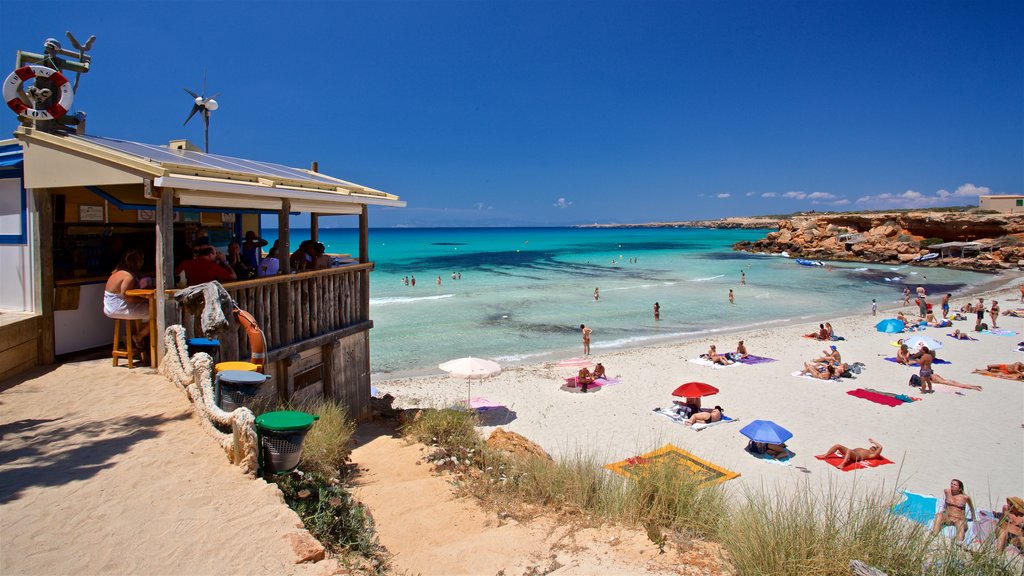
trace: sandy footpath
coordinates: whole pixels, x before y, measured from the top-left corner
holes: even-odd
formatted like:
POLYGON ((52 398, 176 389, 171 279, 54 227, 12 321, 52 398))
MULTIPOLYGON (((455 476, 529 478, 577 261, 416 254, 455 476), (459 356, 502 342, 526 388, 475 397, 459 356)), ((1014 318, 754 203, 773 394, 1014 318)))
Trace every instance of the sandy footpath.
POLYGON ((214 440, 205 434, 190 411, 187 399, 169 381, 147 369, 113 369, 108 358, 38 370, 5 382, 0 399, 0 574, 330 574, 335 561, 298 565, 291 542, 302 523, 283 502, 275 486, 245 477, 226 457, 214 440))
MULTIPOLYGON (((901 336, 876 332, 874 323, 896 313, 879 311, 877 318, 867 314, 842 318, 807 318, 808 323, 761 329, 662 346, 594 354, 590 359, 603 362, 609 373, 623 381, 592 394, 571 394, 559 389, 563 377, 573 375, 573 368, 557 368, 556 363, 510 368, 494 378, 472 382, 470 394, 504 405, 508 410, 485 418, 485 434, 498 425, 532 439, 557 458, 586 453, 607 464, 671 443, 743 476, 726 484, 733 489, 759 486, 785 488, 800 480, 823 483, 833 480, 843 485, 902 487, 912 491, 939 495, 952 477, 962 479, 978 506, 987 509, 1009 496, 1024 494, 1024 383, 971 374, 972 369, 995 363, 1024 361, 1024 353, 1017 351, 1017 343, 1024 340, 1024 319, 1001 316, 999 327, 1016 331, 1016 336, 976 334, 977 342, 957 341, 945 335, 953 329, 929 328, 922 333, 946 344, 937 356, 953 363, 934 367, 941 376, 985 388, 981 392, 937 386, 934 394, 924 395, 907 384, 915 369, 883 360, 898 350, 889 344, 901 336), (721 389, 719 394, 705 399, 705 405, 720 404, 738 423, 722 424, 697 432, 652 413, 653 408, 670 406, 672 389, 688 380, 706 382, 721 389), (828 344, 800 337, 830 320, 837 334, 847 339, 836 343, 846 363, 863 362, 866 369, 855 378, 832 382, 793 377, 804 361, 820 356, 828 344), (770 419, 795 433, 788 445, 796 453, 788 465, 756 459, 743 450, 748 440, 738 432, 745 423, 755 419, 770 419), (836 442, 852 447, 867 446, 869 436, 884 444, 883 454, 896 464, 843 473, 813 458, 836 442), (713 368, 689 362, 716 342, 720 352, 733 350, 738 339, 744 339, 750 353, 779 360, 772 363, 713 368), (889 407, 846 394, 856 388, 868 388, 920 397, 922 401, 889 407)), ((467 381, 437 376, 374 382, 381 392, 396 396, 395 407, 444 406, 467 399, 467 381)), ((996 293, 1003 310, 1021 307, 1018 277, 1013 286, 996 293)), ((974 320, 956 322, 954 328, 972 330, 974 320)), ((594 326, 594 343, 600 340, 600 326, 594 326)), ((954 311, 968 298, 954 298, 954 311)), ((917 309, 902 308, 909 317, 917 309)))

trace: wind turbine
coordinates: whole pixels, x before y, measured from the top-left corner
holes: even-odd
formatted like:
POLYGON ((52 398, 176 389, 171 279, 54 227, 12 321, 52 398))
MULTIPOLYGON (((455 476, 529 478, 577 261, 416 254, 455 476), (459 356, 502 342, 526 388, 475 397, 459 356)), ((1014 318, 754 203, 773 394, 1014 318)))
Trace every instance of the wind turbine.
MULTIPOLYGON (((220 94, 219 92, 208 98, 199 95, 185 87, 184 91, 194 98, 193 108, 183 124, 183 126, 187 124, 197 112, 201 111, 204 123, 204 152, 209 153, 209 132, 210 112, 218 109, 219 105, 215 98, 220 94)), ((205 95, 206 78, 204 73, 203 91, 205 95)))

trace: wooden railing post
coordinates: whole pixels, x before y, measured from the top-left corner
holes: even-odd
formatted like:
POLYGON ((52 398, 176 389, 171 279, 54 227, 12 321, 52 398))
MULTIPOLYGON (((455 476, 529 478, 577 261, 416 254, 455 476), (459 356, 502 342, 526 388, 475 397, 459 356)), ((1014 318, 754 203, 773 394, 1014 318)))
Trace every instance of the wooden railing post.
MULTIPOLYGON (((368 247, 368 206, 363 204, 359 222, 360 226, 359 261, 362 265, 369 262, 368 247)), ((360 309, 357 316, 361 322, 369 319, 369 301, 370 297, 369 284, 369 275, 367 270, 362 270, 359 275, 360 293, 360 309)))

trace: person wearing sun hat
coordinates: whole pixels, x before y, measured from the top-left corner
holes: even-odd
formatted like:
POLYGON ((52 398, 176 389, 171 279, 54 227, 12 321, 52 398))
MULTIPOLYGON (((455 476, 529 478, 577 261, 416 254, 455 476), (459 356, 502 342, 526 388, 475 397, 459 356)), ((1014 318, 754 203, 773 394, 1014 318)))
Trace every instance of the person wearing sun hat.
POLYGON ((836 345, 830 345, 828 350, 823 350, 823 356, 813 361, 817 363, 825 363, 837 366, 842 364, 841 354, 838 350, 836 345))
POLYGON ((1007 544, 1012 544, 1024 550, 1024 501, 1019 497, 1008 497, 1002 511, 1002 515, 998 527, 999 530, 996 545, 997 550, 1001 552, 1006 548, 1007 544))

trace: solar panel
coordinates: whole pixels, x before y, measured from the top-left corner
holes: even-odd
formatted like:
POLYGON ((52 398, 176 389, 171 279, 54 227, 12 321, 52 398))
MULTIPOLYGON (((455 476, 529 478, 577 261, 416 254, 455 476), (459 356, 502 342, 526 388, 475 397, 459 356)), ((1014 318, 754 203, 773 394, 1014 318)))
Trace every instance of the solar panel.
POLYGON ((195 167, 197 170, 212 169, 236 172, 252 176, 274 179, 284 179, 301 180, 331 186, 340 186, 339 182, 334 179, 283 165, 187 150, 178 150, 165 146, 159 146, 91 135, 77 135, 73 138, 79 138, 91 143, 161 164, 172 164, 195 167))

